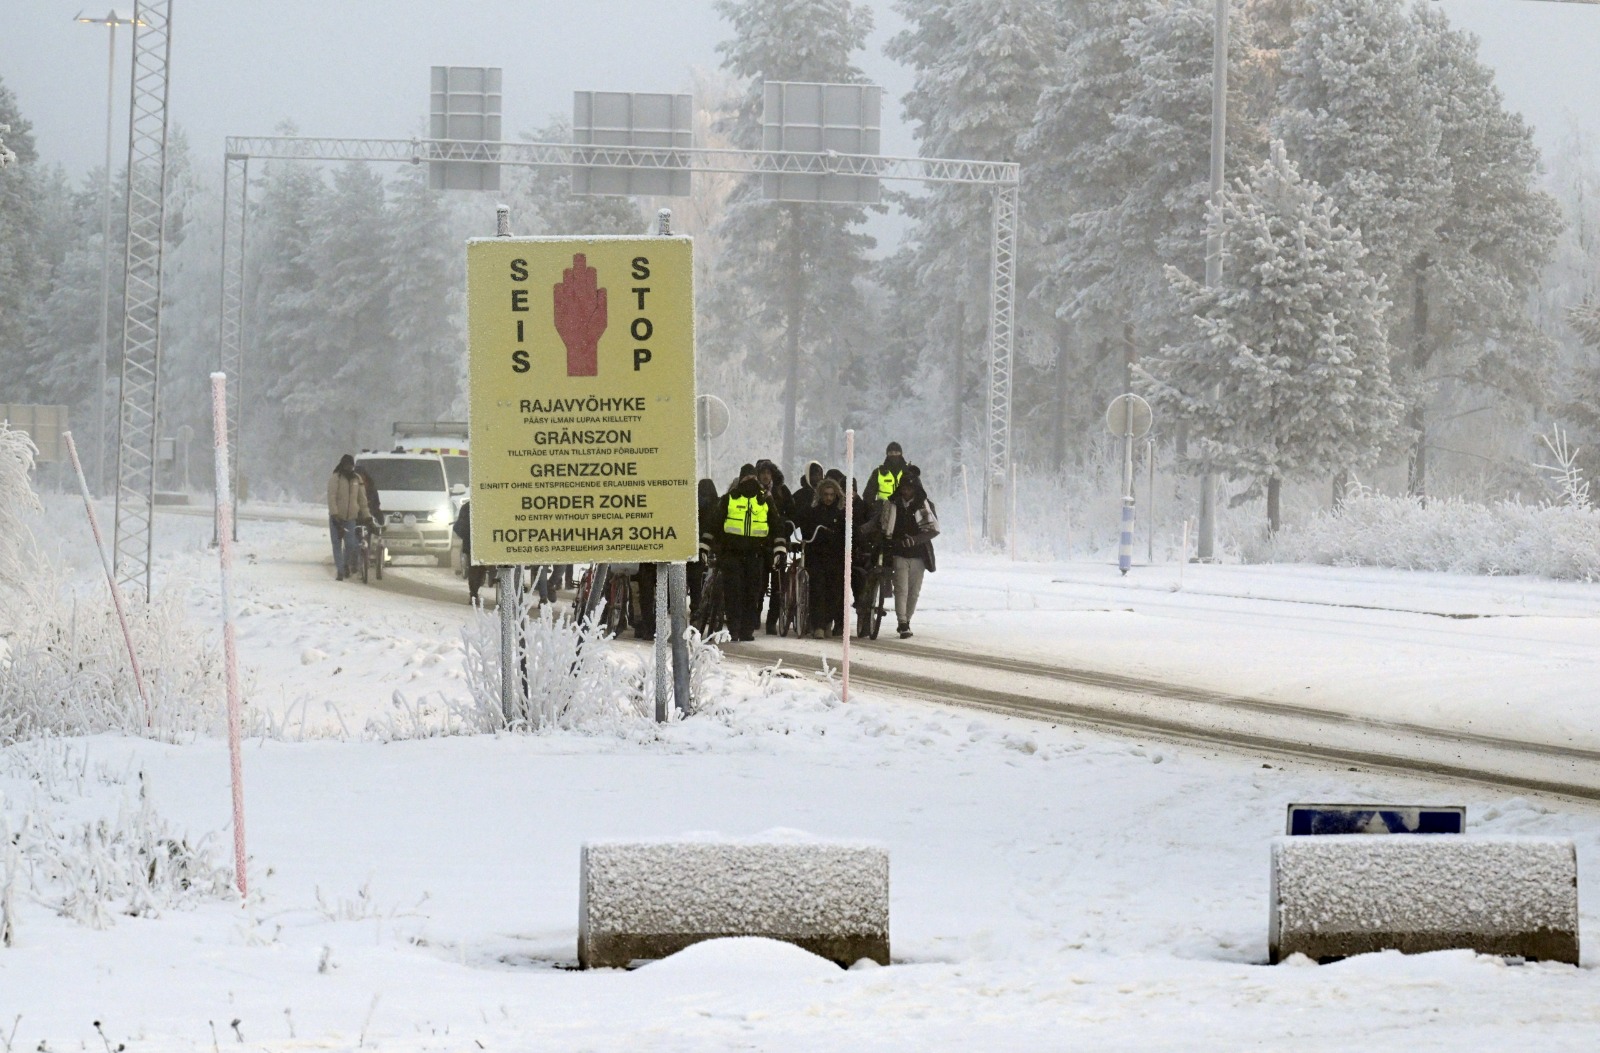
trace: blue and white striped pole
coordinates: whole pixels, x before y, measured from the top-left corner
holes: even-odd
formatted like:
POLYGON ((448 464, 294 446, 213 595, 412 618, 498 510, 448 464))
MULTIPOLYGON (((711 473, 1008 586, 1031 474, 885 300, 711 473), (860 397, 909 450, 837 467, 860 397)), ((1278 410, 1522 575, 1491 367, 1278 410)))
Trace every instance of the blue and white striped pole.
POLYGON ((1120 573, 1125 576, 1130 569, 1133 542, 1134 516, 1133 446, 1134 438, 1133 406, 1130 398, 1124 417, 1123 441, 1124 445, 1123 496, 1118 564, 1120 573))
POLYGON ((1134 498, 1125 495, 1123 499, 1118 563, 1121 574, 1126 575, 1131 567, 1131 557, 1133 542, 1134 518, 1134 498))

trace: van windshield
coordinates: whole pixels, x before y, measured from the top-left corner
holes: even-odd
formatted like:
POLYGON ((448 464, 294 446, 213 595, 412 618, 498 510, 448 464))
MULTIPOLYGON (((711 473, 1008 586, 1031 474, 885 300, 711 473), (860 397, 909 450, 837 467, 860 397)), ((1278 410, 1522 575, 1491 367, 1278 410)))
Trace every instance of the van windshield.
POLYGON ((443 469, 438 459, 430 458, 383 458, 358 461, 358 465, 367 471, 380 491, 423 491, 440 492, 446 489, 443 469))
POLYGON ((452 488, 458 484, 465 486, 469 484, 468 473, 469 458, 465 456, 448 455, 443 457, 447 479, 452 488))

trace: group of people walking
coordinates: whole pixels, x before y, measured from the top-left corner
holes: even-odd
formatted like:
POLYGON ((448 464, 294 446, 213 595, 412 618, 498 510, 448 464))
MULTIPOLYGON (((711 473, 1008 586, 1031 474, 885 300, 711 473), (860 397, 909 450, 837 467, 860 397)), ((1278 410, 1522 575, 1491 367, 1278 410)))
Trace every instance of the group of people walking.
MULTIPOLYGON (((876 546, 882 546, 893 563, 893 590, 898 636, 908 639, 924 576, 935 569, 933 542, 939 531, 936 507, 925 491, 918 466, 906 462, 900 444, 890 442, 882 462, 865 481, 865 494, 838 469, 810 460, 797 487, 791 491, 779 466, 765 459, 743 465, 725 493, 710 478, 698 481, 700 558, 690 565, 691 604, 698 607, 704 570, 714 558, 721 574, 729 633, 735 641, 751 641, 764 620, 766 634, 777 634, 783 599, 782 583, 792 546, 805 546, 812 633, 817 637, 838 636, 850 629, 844 595, 845 517, 850 516, 856 538, 851 600, 857 601, 865 579, 864 566, 876 546)), ((377 488, 348 453, 342 457, 328 481, 329 526, 336 575, 340 581, 355 573, 360 526, 380 519, 377 488)), ((453 526, 463 545, 470 598, 476 603, 488 569, 471 564, 469 504, 464 503, 453 526)), ((653 636, 654 565, 641 565, 639 636, 653 636)))
POLYGON ((862 588, 862 555, 878 544, 886 545, 894 563, 894 594, 899 637, 908 638, 924 574, 934 569, 933 539, 938 533, 936 510, 922 485, 920 469, 906 462, 899 443, 890 442, 882 464, 868 477, 865 495, 852 482, 848 496, 844 472, 810 461, 797 488, 791 491, 777 465, 767 459, 744 465, 727 491, 719 495, 711 479, 700 480, 701 564, 714 555, 722 578, 730 634, 735 641, 751 641, 762 622, 762 602, 766 599, 765 632, 776 634, 781 610, 783 573, 793 544, 805 545, 814 636, 841 635, 849 626, 844 600, 845 516, 851 516, 856 538, 857 566, 852 569, 852 592, 862 588))

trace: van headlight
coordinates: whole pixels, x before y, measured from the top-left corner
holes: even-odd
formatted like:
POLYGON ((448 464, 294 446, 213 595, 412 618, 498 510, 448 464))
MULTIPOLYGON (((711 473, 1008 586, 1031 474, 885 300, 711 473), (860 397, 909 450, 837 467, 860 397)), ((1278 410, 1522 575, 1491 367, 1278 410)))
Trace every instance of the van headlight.
POLYGON ((447 503, 439 508, 435 513, 437 521, 449 524, 453 522, 453 518, 451 512, 451 506, 447 503))

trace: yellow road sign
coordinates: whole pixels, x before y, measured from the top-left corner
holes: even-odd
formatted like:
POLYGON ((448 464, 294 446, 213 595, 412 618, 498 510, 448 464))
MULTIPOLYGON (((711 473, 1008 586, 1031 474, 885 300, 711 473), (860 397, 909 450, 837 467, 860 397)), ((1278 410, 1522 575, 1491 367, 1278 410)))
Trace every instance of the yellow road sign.
POLYGON ((485 564, 684 561, 696 556, 694 321, 692 243, 687 237, 650 238, 491 238, 468 242, 468 294, 472 556, 485 564))

